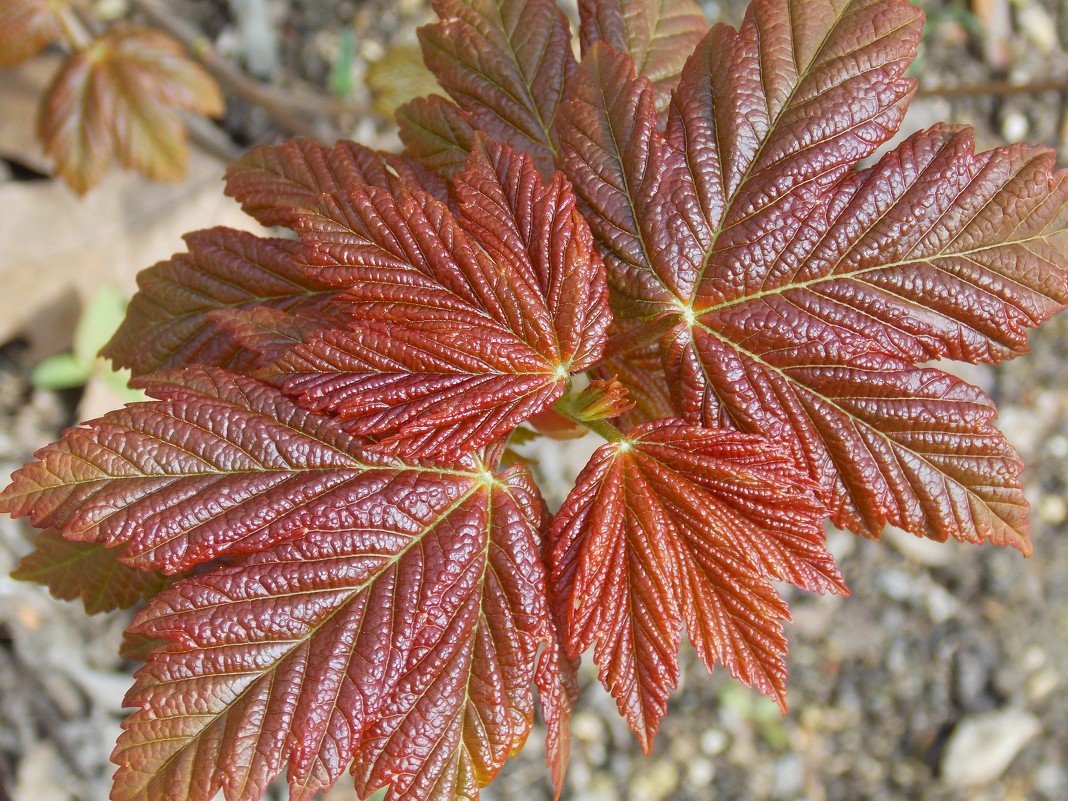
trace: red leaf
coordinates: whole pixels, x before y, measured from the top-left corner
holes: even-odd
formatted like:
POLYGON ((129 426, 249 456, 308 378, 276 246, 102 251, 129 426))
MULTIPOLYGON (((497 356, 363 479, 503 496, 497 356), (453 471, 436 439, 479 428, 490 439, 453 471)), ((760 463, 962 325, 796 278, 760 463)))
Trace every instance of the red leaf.
POLYGON ((824 545, 823 508, 815 499, 811 485, 779 448, 757 437, 720 430, 696 428, 677 421, 660 421, 636 427, 624 442, 604 445, 594 454, 553 523, 551 562, 558 617, 566 620, 566 640, 572 657, 593 645, 601 679, 648 752, 678 675, 677 654, 682 623, 709 671, 715 662, 726 666, 736 678, 785 704, 786 643, 779 620, 788 618, 788 610, 771 585, 771 579, 785 580, 814 592, 846 592, 840 575, 824 545))
POLYGON ((264 239, 245 232, 219 227, 186 235, 189 252, 173 256, 138 274, 139 291, 129 305, 125 321, 101 353, 120 366, 130 367, 135 375, 196 364, 240 369, 250 367, 255 357, 216 323, 219 310, 274 310, 279 312, 315 314, 323 326, 333 319, 328 302, 338 294, 338 289, 304 274, 295 262, 302 249, 298 243, 281 239, 264 239))
POLYGON ((1047 153, 1019 146, 975 155, 969 133, 944 126, 916 135, 870 170, 848 172, 896 130, 914 83, 903 76, 918 41, 920 14, 909 2, 885 0, 826 3, 755 2, 739 32, 717 25, 690 58, 674 97, 665 136, 657 133, 648 82, 625 79, 629 60, 598 45, 588 55, 579 73, 599 83, 562 109, 563 161, 588 209, 621 308, 646 316, 658 312, 679 322, 661 345, 675 406, 689 421, 750 431, 784 444, 817 482, 836 523, 875 537, 887 521, 921 535, 1030 547, 1016 455, 990 422, 995 412, 983 394, 937 370, 912 366, 935 357, 995 361, 1025 350, 1026 331, 1064 306, 1066 262, 1062 255, 1068 188, 1047 153))
POLYGON ((419 29, 425 62, 445 90, 472 118, 476 127, 495 139, 531 155, 544 175, 551 175, 555 150, 553 125, 563 93, 565 79, 575 69, 568 20, 553 0, 434 0, 433 5, 441 21, 419 29))
POLYGON ((707 30, 708 24, 700 5, 691 0, 579 0, 579 11, 581 22, 580 37, 584 53, 601 40, 618 51, 628 53, 635 64, 639 75, 647 76, 653 83, 656 106, 659 111, 666 109, 685 62, 707 30))
POLYGON ((359 454, 352 439, 333 422, 300 409, 271 386, 220 371, 194 368, 155 377, 145 388, 161 400, 135 404, 65 433, 62 440, 37 452, 38 460, 15 472, 12 483, 0 496, 0 510, 18 517, 29 516, 35 526, 58 528, 68 540, 125 546, 120 560, 135 567, 176 573, 224 554, 251 554, 284 540, 300 537, 379 484, 397 467, 380 458, 359 454))
POLYGON ((450 178, 463 170, 474 140, 474 124, 469 115, 454 104, 436 95, 425 98, 419 98, 401 106, 395 112, 399 135, 405 146, 405 154, 438 173, 450 178))
POLYGON ((180 116, 183 109, 215 117, 223 111, 223 101, 216 83, 202 67, 187 58, 181 44, 158 30, 138 28, 115 28, 95 39, 89 46, 71 56, 57 75, 44 100, 39 125, 39 135, 47 153, 55 159, 57 172, 80 195, 99 182, 113 155, 152 179, 174 181, 184 177, 188 153, 184 123, 180 116))
POLYGON ((684 290, 674 286, 677 256, 671 227, 665 215, 673 210, 667 194, 670 187, 661 180, 664 175, 680 169, 681 156, 670 148, 658 131, 652 86, 644 79, 635 80, 633 61, 600 42, 589 51, 569 85, 568 102, 562 105, 559 126, 562 167, 573 183, 584 214, 603 252, 613 293, 613 310, 625 317, 649 316, 665 308, 673 308, 674 294, 684 290))
POLYGON ((698 294, 695 326, 678 332, 668 357, 688 415, 708 421, 724 419, 787 444, 817 478, 836 522, 875 536, 887 521, 922 536, 1011 545, 1029 553, 1031 549, 1017 455, 991 423, 996 411, 981 392, 937 370, 911 366, 939 355, 982 362, 1009 357, 1026 349, 1026 329, 1053 315, 1065 303, 1065 261, 1055 240, 1063 240, 1068 187, 1047 153, 1019 147, 973 156, 970 133, 937 128, 913 137, 873 168, 850 177, 812 211, 779 257, 727 294, 716 287, 716 260, 698 294))
POLYGON ((423 194, 393 196, 374 189, 355 189, 347 195, 324 197, 322 210, 296 226, 305 243, 316 252, 319 279, 347 287, 344 299, 353 316, 351 331, 327 330, 296 347, 273 364, 269 371, 308 408, 340 416, 356 434, 387 439, 379 448, 424 456, 458 455, 496 440, 561 396, 569 374, 590 367, 602 348, 609 315, 603 273, 588 230, 575 209, 570 187, 560 175, 543 185, 530 159, 498 146, 489 155, 476 153, 455 183, 460 215, 455 220, 445 207, 423 194))
POLYGON ((354 142, 341 141, 330 147, 305 139, 293 139, 278 145, 256 147, 229 167, 226 174, 226 193, 240 202, 243 209, 266 226, 293 226, 294 219, 318 210, 321 195, 347 191, 358 186, 376 186, 398 191, 404 188, 422 189, 444 201, 448 197, 444 183, 439 177, 402 157, 375 151, 354 142))
POLYGON ((0 67, 15 65, 32 57, 49 44, 62 36, 62 30, 56 15, 60 0, 6 0, 0 10, 0 67))
POLYGON ((532 683, 538 649, 548 642, 549 631, 537 539, 542 519, 540 501, 525 472, 514 470, 493 479, 478 473, 396 472, 359 500, 336 511, 328 529, 312 529, 302 540, 277 546, 238 565, 182 581, 153 601, 135 620, 134 632, 170 642, 154 651, 127 700, 139 709, 126 722, 114 758, 119 766, 113 800, 166 797, 206 801, 223 785, 231 801, 258 800, 274 776, 287 768, 292 799, 307 799, 334 784, 352 759, 361 796, 388 784, 387 798, 430 799, 474 798, 528 734, 533 714, 532 683))
POLYGON ((34 540, 34 550, 22 558, 11 578, 47 586, 54 597, 64 600, 81 600, 88 615, 96 614, 117 609, 125 609, 157 594, 168 584, 167 579, 158 572, 137 570, 120 563, 117 550, 110 550, 99 544, 67 541, 59 532, 48 530, 38 532, 34 540))
POLYGON ((916 84, 903 76, 914 56, 922 25, 923 13, 904 0, 822 0, 807 3, 763 0, 752 5, 739 32, 719 24, 708 34, 688 61, 671 107, 667 136, 670 142, 687 153, 685 179, 675 187, 681 233, 694 224, 694 241, 678 245, 692 287, 714 269, 716 283, 746 282, 737 272, 738 253, 728 262, 722 258, 734 248, 759 247, 764 264, 790 240, 805 209, 813 206, 826 189, 896 132, 916 84))

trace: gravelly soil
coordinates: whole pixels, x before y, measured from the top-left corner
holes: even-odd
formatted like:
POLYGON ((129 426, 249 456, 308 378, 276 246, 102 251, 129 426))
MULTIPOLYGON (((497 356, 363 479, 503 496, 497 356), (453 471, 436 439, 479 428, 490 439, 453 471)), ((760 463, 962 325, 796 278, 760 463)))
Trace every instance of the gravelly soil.
MULTIPOLYGON (((1068 795, 1068 531, 1068 375, 1064 369, 1068 318, 1060 318, 1034 338, 1032 356, 994 369, 968 368, 966 377, 985 387, 1001 405, 1003 427, 1029 464, 1025 479, 1034 508, 1035 556, 1027 561, 1014 552, 956 544, 934 545, 894 533, 878 544, 831 531, 830 541, 854 595, 845 599, 788 595, 792 608, 790 710, 786 716, 720 674, 708 678, 689 650, 683 652, 684 676, 652 755, 644 758, 596 681, 592 664, 583 665, 586 690, 574 723, 574 750, 566 797, 583 801, 681 801, 779 799, 783 801, 1065 799, 1068 795)), ((0 578, 0 798, 34 801, 105 799, 108 781, 107 754, 118 730, 127 666, 113 656, 126 615, 85 618, 78 607, 54 602, 38 589, 0 578)), ((998 61, 943 3, 929 3, 934 18, 923 59, 925 86, 1008 76, 1019 79, 1068 72, 1068 58, 1055 32, 1068 30, 1064 5, 1051 1, 1014 3, 1013 27, 998 61), (1047 24, 1021 21, 1035 9, 1046 15, 1047 24), (1053 31, 1050 53, 1037 41, 1053 31)), ((324 80, 338 24, 362 19, 371 41, 398 34, 397 26, 419 16, 418 4, 329 3, 293 2, 283 27, 284 68, 310 83, 324 80)), ((0 349, 0 475, 10 471, 72 420, 72 398, 29 389, 30 367, 14 343, 0 349)), ((1064 98, 1050 94, 923 101, 908 122, 916 128, 942 118, 976 123, 981 146, 995 146, 1006 136, 1057 145, 1063 134, 1064 98)), ((537 729, 526 749, 485 794, 499 801, 550 799, 537 729)), ((0 517, 0 576, 26 547, 24 526, 0 517)), ((179 5, 215 37, 225 33, 225 16, 216 2, 186 0, 179 5)), ((227 124, 256 140, 267 131, 263 119, 238 107, 227 124)), ((719 3, 721 14, 736 22, 741 3, 719 3)))

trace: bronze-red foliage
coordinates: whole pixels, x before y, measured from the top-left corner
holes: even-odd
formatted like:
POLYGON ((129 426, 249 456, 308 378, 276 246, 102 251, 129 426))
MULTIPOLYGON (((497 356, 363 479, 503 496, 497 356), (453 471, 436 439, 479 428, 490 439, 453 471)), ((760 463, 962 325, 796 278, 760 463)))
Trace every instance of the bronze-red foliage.
POLYGON ((1018 145, 977 154, 968 129, 941 125, 911 136, 870 166, 857 166, 895 135, 915 87, 906 73, 919 39, 922 15, 905 0, 755 0, 740 29, 707 25, 693 0, 582 0, 578 62, 566 19, 549 0, 439 0, 440 21, 420 33, 426 59, 449 97, 422 98, 397 111, 404 154, 301 141, 257 148, 230 169, 227 190, 262 224, 289 228, 295 237, 264 238, 219 228, 188 235, 188 251, 145 271, 123 327, 104 351, 154 397, 71 430, 13 476, 0 509, 49 529, 18 573, 100 608, 146 601, 131 626, 130 649, 154 644, 130 694, 113 798, 253 801, 283 771, 297 800, 333 785, 350 765, 361 796, 386 786, 389 800, 475 798, 529 734, 540 697, 554 783, 563 782, 577 659, 590 649, 602 682, 647 750, 678 679, 677 653, 684 628, 701 659, 785 704, 788 610, 773 581, 815 592, 847 592, 824 542, 824 520, 875 538, 889 522, 920 536, 1031 547, 1018 455, 992 423, 997 411, 981 390, 939 368, 938 359, 993 363, 1026 352, 1028 331, 1066 305, 1068 187, 1049 150, 1018 145), (605 438, 555 516, 508 446, 539 431, 567 436, 586 427, 605 438))

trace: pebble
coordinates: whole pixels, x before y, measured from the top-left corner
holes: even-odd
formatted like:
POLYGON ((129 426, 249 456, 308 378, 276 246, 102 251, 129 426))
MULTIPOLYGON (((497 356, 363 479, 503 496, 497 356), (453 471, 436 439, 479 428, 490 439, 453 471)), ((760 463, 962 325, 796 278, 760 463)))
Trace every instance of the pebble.
POLYGON ((944 623, 957 616, 961 607, 959 600, 943 587, 931 581, 924 591, 924 601, 929 617, 936 625, 944 623))
POLYGON ((885 568, 877 572, 875 576, 875 584, 882 593, 893 601, 904 602, 916 597, 917 591, 915 582, 905 571, 894 568, 885 568))
POLYGON ((631 797, 635 801, 662 801, 670 796, 679 784, 679 777, 677 769, 671 762, 664 760, 649 760, 632 778, 630 787, 631 797))
POLYGON ((1030 123, 1025 115, 1017 111, 1007 113, 1002 122, 1001 127, 1002 138, 1010 142, 1015 142, 1026 138, 1030 130, 1030 123))
POLYGON ((686 781, 690 788, 697 789, 705 789, 711 784, 715 776, 716 771, 714 763, 710 760, 702 757, 695 757, 687 762, 687 770, 686 781))
POLYGON ((988 783, 1000 777, 1027 743, 1039 733, 1041 726, 1037 718, 1022 710, 1011 708, 967 716, 959 722, 948 741, 941 765, 942 778, 952 787, 969 787, 988 783))
POLYGON ((1054 762, 1046 762, 1036 770, 1034 778, 1035 787, 1048 798, 1055 799, 1062 799, 1068 796, 1068 771, 1062 766, 1054 762))
POLYGON ((1068 499, 1060 495, 1047 494, 1042 496, 1037 508, 1038 515, 1045 522, 1052 525, 1058 525, 1064 522, 1068 517, 1068 499))
POLYGON ((782 799, 790 799, 803 792, 805 767, 802 758, 797 754, 788 754, 777 760, 775 766, 772 792, 775 798, 782 799))
POLYGON ((924 566, 933 568, 949 566, 957 557, 957 550, 951 542, 942 543, 930 539, 917 537, 896 527, 888 526, 881 537, 907 558, 924 566))
POLYGON ((703 753, 709 756, 714 756, 723 752, 727 747, 729 743, 728 735, 724 732, 718 729, 709 729, 702 733, 700 740, 700 747, 703 753))

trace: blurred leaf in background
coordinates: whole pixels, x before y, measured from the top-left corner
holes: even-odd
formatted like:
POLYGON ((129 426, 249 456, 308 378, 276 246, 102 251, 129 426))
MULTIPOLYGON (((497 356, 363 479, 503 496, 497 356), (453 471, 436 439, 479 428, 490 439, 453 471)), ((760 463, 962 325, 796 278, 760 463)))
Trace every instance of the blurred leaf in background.
POLYGON ((382 57, 369 66, 366 77, 366 83, 373 96, 375 111, 392 120, 395 111, 398 107, 414 99, 442 92, 436 81, 424 63, 419 45, 395 45, 387 49, 382 57))

